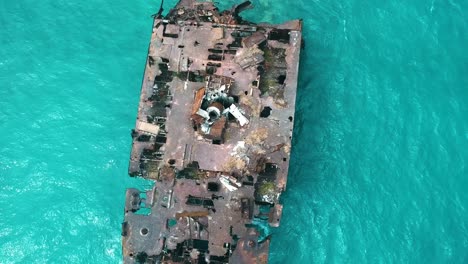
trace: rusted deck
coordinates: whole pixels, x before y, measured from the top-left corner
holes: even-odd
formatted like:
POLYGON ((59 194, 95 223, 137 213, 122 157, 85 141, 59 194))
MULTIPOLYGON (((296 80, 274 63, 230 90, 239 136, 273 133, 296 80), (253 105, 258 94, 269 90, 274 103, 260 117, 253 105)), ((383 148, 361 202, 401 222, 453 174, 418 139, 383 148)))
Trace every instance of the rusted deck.
POLYGON ((282 207, 279 203, 279 195, 286 189, 293 126, 301 39, 301 20, 295 20, 279 25, 255 24, 242 20, 238 13, 251 5, 247 2, 220 13, 211 2, 197 2, 193 0, 183 0, 164 17, 159 14, 155 16, 143 82, 136 126, 132 133, 133 142, 128 174, 156 180, 154 188, 143 192, 135 189, 127 189, 124 221, 122 231, 124 263, 267 263, 270 237, 269 226, 276 227, 280 222, 282 207))

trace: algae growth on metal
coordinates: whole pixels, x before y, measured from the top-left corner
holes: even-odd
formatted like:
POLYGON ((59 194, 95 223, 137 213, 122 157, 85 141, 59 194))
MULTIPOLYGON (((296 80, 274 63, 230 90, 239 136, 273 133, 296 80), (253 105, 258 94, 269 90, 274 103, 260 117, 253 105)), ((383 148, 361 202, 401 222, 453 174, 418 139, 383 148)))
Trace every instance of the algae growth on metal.
POLYGON ((280 25, 256 24, 243 20, 238 14, 252 5, 248 1, 221 12, 210 2, 198 2, 194 0, 181 0, 166 16, 162 16, 162 9, 155 15, 142 86, 136 126, 132 133, 132 148, 128 174, 156 181, 152 190, 127 189, 126 194, 125 213, 122 228, 123 263, 267 263, 270 240, 269 226, 279 227, 282 210, 279 197, 286 188, 293 127, 302 24, 301 20, 290 21, 280 25))

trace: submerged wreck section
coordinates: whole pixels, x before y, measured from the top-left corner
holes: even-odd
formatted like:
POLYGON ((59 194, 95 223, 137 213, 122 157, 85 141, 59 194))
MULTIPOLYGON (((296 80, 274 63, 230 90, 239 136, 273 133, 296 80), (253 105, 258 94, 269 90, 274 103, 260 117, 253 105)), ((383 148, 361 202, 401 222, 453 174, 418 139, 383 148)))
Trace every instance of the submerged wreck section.
POLYGON ((122 226, 123 263, 268 263, 270 228, 279 226, 282 209, 279 198, 286 187, 290 154, 301 40, 302 20, 295 20, 280 25, 256 24, 243 20, 238 13, 251 6, 248 1, 221 13, 211 2, 198 2, 194 0, 182 0, 165 16, 155 15, 143 82, 136 126, 132 131, 132 145, 129 174, 156 181, 155 186, 150 190, 128 189, 126 193, 125 214, 122 226))

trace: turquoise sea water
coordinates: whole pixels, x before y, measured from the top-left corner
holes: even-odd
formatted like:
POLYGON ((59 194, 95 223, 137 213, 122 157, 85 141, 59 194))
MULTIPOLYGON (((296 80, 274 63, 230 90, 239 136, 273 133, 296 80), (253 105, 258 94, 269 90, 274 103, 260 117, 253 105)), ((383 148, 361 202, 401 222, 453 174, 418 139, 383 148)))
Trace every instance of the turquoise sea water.
MULTIPOLYGON (((303 18, 306 47, 302 55, 292 163, 287 192, 283 197, 285 208, 281 227, 274 231, 270 257, 272 263, 468 263, 468 2, 460 0, 405 1, 301 0, 294 1, 255 0, 256 10, 246 12, 245 17, 257 21, 279 22, 298 17, 303 18)), ((145 181, 130 178, 126 175, 130 146, 130 130, 134 124, 151 25, 150 15, 158 9, 159 1, 140 0, 86 1, 40 0, 0 0, 0 263, 117 263, 121 261, 120 235, 125 187, 148 187, 145 181)), ((225 8, 237 2, 230 0, 220 3, 225 8)), ((175 5, 173 0, 165 3, 166 8, 175 5)))

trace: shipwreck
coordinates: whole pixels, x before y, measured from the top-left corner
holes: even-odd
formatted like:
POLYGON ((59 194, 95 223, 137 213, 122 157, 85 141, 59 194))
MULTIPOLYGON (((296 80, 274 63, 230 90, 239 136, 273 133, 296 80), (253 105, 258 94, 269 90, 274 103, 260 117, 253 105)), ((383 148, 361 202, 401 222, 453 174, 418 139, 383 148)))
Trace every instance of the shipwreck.
POLYGON ((293 130, 298 72, 301 45, 302 20, 295 20, 277 25, 262 23, 256 24, 242 19, 240 12, 251 7, 249 0, 222 12, 211 2, 200 2, 193 0, 182 0, 166 15, 162 16, 162 5, 154 20, 143 80, 136 124, 132 132, 132 147, 128 174, 155 181, 154 188, 147 190, 127 189, 122 234, 123 262, 131 263, 267 263, 271 236, 269 228, 279 226, 283 207, 279 202, 280 195, 286 188, 293 130))

